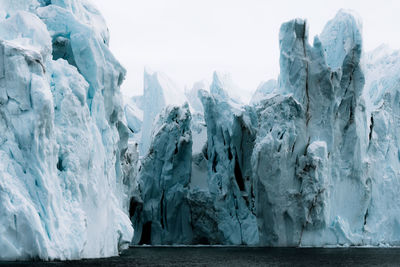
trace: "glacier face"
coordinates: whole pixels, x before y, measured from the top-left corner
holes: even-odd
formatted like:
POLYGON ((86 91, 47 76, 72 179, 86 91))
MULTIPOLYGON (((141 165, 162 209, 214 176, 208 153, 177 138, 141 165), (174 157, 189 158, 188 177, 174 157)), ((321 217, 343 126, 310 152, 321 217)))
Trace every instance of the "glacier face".
POLYGON ((399 245, 399 208, 397 204, 400 201, 397 193, 399 189, 399 166, 400 160, 399 145, 399 123, 398 119, 399 109, 399 78, 400 52, 392 50, 385 46, 382 46, 364 56, 363 65, 366 78, 364 94, 366 94, 367 110, 368 136, 367 140, 366 159, 369 171, 368 176, 370 183, 371 190, 364 228, 370 243, 374 244, 383 243, 399 245))
POLYGON ((156 120, 153 131, 153 139, 148 152, 141 163, 140 170, 138 174, 138 186, 141 193, 141 203, 133 203, 137 207, 132 216, 132 220, 137 233, 134 238, 133 242, 140 244, 190 244, 192 236, 190 222, 190 212, 186 197, 188 193, 190 178, 192 147, 192 137, 190 127, 190 123, 191 115, 187 104, 179 108, 180 107, 169 106, 160 113, 156 120))
MULTIPOLYGON (((265 238, 264 243, 272 245, 330 245, 340 243, 352 238, 337 230, 348 227, 353 235, 362 235, 364 219, 370 195, 369 179, 367 177, 365 157, 366 144, 365 140, 367 127, 365 117, 365 105, 360 97, 364 84, 364 76, 360 68, 361 46, 360 30, 356 18, 341 10, 332 21, 328 22, 320 37, 315 37, 313 46, 308 45, 306 21, 297 19, 282 25, 280 34, 281 64, 280 86, 291 95, 298 105, 301 114, 291 111, 286 114, 288 104, 275 110, 283 110, 276 121, 270 125, 260 126, 270 128, 271 132, 257 141, 257 145, 267 142, 256 150, 253 159, 260 192, 256 193, 258 214, 262 214, 263 222, 260 227, 265 238), (270 149, 277 147, 276 152, 262 153, 264 149, 270 149), (292 121, 289 126, 282 125, 292 121), (337 39, 332 33, 338 34, 337 39)), ((362 241, 353 239, 354 244, 362 241)))
POLYGON ((238 96, 238 90, 228 75, 215 72, 211 83, 204 81, 196 83, 191 90, 182 91, 164 74, 144 70, 144 95, 135 97, 123 103, 119 91, 126 72, 108 49, 109 35, 104 20, 96 9, 86 0, 19 1, 1 0, 0 19, 0 259, 24 259, 34 257, 45 259, 71 259, 112 256, 128 244, 210 244, 288 246, 363 245, 398 245, 400 240, 399 196, 400 146, 398 113, 400 52, 382 46, 369 53, 362 53, 361 21, 352 12, 341 10, 309 45, 307 21, 296 19, 283 24, 279 35, 281 72, 279 78, 260 84, 248 105, 243 104, 238 96))
POLYGON ((1 157, 0 174, 0 259, 22 259, 34 257, 45 259, 76 259, 84 257, 101 257, 117 255, 119 250, 130 242, 134 231, 126 211, 128 191, 121 162, 128 147, 128 130, 125 125, 119 87, 125 76, 125 71, 108 49, 108 31, 98 11, 88 1, 17 1, 1 0, 0 37, 0 110, 1 118, 0 153, 1 157))
MULTIPOLYGON (((215 72, 209 91, 197 90, 198 84, 186 94, 188 102, 195 107, 191 121, 192 143, 192 160, 190 173, 185 167, 185 172, 190 178, 183 198, 181 192, 177 193, 176 205, 185 205, 190 213, 190 229, 173 234, 179 237, 173 243, 215 244, 254 244, 274 246, 386 245, 398 245, 400 240, 398 210, 398 180, 400 156, 398 139, 398 67, 400 63, 400 53, 383 46, 372 52, 365 54, 362 49, 362 25, 359 18, 350 11, 340 10, 334 18, 328 22, 320 35, 315 37, 311 46, 308 40, 308 25, 305 20, 296 19, 283 24, 280 30, 280 75, 277 81, 273 80, 260 84, 248 105, 244 105, 230 94, 236 91, 230 78, 215 72), (198 109, 197 91, 203 107, 198 109)), ((160 202, 160 193, 156 186, 148 184, 149 188, 139 188, 138 195, 154 190, 158 191, 156 201, 143 199, 142 205, 151 205, 159 212, 165 200, 160 202)), ((159 237, 170 234, 167 229, 160 233, 158 228, 148 241, 152 244, 172 244, 159 237)), ((142 164, 138 179, 143 179, 140 173, 155 172, 142 164)), ((153 143, 159 142, 158 136, 153 135, 153 143)), ((179 164, 189 166, 187 159, 179 164)), ((160 218, 156 216, 154 223, 159 224, 160 218)), ((177 223, 181 224, 181 217, 177 216, 177 223)), ((176 143, 174 136, 169 142, 176 143)), ((135 237, 138 244, 140 237, 135 237)))

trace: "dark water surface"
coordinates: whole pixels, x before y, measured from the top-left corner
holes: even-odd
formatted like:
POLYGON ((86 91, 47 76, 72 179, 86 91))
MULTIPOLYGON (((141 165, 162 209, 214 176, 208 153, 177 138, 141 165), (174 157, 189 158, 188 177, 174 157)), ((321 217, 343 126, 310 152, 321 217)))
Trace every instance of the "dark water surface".
POLYGON ((49 262, 34 261, 24 262, 0 262, 0 266, 245 266, 249 267, 256 266, 400 266, 400 248, 271 248, 249 247, 133 247, 121 253, 121 256, 102 259, 97 259, 60 262, 61 261, 49 262))

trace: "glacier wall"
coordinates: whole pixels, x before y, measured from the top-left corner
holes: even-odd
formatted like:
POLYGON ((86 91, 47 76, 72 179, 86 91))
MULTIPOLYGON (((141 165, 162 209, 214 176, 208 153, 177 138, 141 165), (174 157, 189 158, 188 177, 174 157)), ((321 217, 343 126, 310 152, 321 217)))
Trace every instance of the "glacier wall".
MULTIPOLYGON (((237 91, 229 78, 216 72, 208 92, 197 83, 186 95, 193 115, 190 124, 192 142, 191 171, 187 159, 178 163, 177 169, 185 167, 183 172, 189 178, 183 196, 179 190, 176 199, 169 197, 168 205, 185 206, 191 216, 184 221, 191 227, 172 230, 177 238, 172 241, 163 239, 171 230, 152 230, 149 244, 235 244, 279 246, 398 245, 400 240, 398 198, 400 163, 398 128, 399 75, 400 53, 383 46, 370 53, 363 53, 361 20, 352 11, 340 10, 334 18, 328 22, 320 35, 315 37, 311 46, 308 40, 308 25, 306 20, 296 19, 283 24, 279 34, 281 72, 279 78, 260 84, 248 105, 241 103, 233 94, 237 91), (198 108, 199 98, 203 107, 198 108)), ((155 199, 141 199, 143 207, 150 204, 159 215, 161 209, 166 217, 165 201, 156 186, 149 183, 135 192, 140 195, 157 190, 155 199)), ((141 165, 138 178, 143 186, 149 178, 144 178, 150 171, 155 178, 153 167, 141 165)), ((171 140, 165 140, 172 148, 177 139, 175 135, 171 140)), ((160 216, 148 220, 159 226, 160 216)), ((153 143, 160 142, 160 136, 152 135, 153 143)), ((181 225, 181 216, 175 216, 178 221, 170 223, 181 225)), ((139 244, 140 237, 136 236, 133 243, 139 244)), ((135 220, 140 220, 140 213, 136 213, 135 220)))
POLYGON ((172 244, 176 243, 185 244, 190 244, 192 236, 190 212, 186 197, 190 180, 192 145, 192 137, 190 127, 190 123, 191 115, 188 106, 184 104, 181 108, 170 106, 163 110, 157 118, 153 131, 153 139, 148 152, 142 161, 138 175, 138 187, 141 193, 141 199, 132 204, 137 207, 131 215, 134 226, 137 231, 132 242, 140 244, 172 244))
POLYGON ((99 12, 87 1, 62 0, 42 1, 20 1, 2 0, 0 7, 0 158, 0 259, 23 259, 37 257, 44 259, 71 259, 114 256, 131 241, 133 230, 127 212, 130 181, 125 175, 129 175, 131 167, 123 169, 121 160, 126 160, 129 132, 126 126, 119 89, 125 75, 125 70, 113 56, 108 47, 108 30, 99 12))
POLYGON ((364 84, 364 76, 360 67, 360 60, 362 48, 359 21, 349 13, 340 11, 325 27, 320 37, 315 37, 313 46, 308 45, 306 21, 297 19, 281 25, 280 40, 281 55, 280 59, 281 71, 279 86, 290 95, 292 104, 282 104, 278 98, 271 98, 279 101, 272 104, 280 107, 266 114, 272 103, 267 102, 259 106, 261 124, 256 148, 253 155, 253 165, 259 190, 257 204, 258 217, 264 222, 259 225, 266 245, 329 245, 349 241, 362 244, 361 239, 352 239, 349 234, 362 236, 365 215, 370 197, 370 181, 367 177, 367 165, 365 161, 367 129, 364 100, 360 97, 364 84), (351 231, 343 233, 339 230, 347 227, 351 231), (275 120, 270 123, 268 117, 273 114, 275 120), (287 110, 288 105, 297 107, 287 110), (264 134, 269 129, 270 133, 264 134))
POLYGON ((237 88, 229 76, 215 71, 211 84, 206 81, 197 82, 191 90, 182 91, 163 74, 146 70, 144 76, 144 95, 132 98, 123 105, 119 89, 126 72, 108 49, 109 35, 104 20, 98 11, 86 0, 17 1, 0 0, 0 259, 73 259, 116 255, 129 244, 207 244, 283 246, 398 245, 400 240, 399 175, 400 171, 399 98, 400 52, 382 46, 369 53, 363 53, 361 20, 350 11, 341 10, 309 45, 307 20, 297 19, 282 24, 279 35, 281 72, 279 78, 260 84, 248 106, 241 102, 237 88))

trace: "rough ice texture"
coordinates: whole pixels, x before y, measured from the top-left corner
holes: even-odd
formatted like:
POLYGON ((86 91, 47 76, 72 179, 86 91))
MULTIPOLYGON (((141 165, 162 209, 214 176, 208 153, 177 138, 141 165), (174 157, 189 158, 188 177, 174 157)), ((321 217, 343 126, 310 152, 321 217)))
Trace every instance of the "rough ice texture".
POLYGON ((0 222, 0 259, 24 259, 34 257, 45 259, 76 259, 86 257, 103 257, 117 255, 119 250, 131 241, 133 229, 126 213, 128 187, 121 164, 128 146, 128 130, 124 123, 119 87, 125 76, 125 70, 112 55, 108 47, 108 31, 98 11, 87 1, 19 1, 1 0, 0 37, 0 222))
POLYGON ((374 245, 382 243, 393 245, 400 245, 400 227, 399 208, 397 204, 400 200, 397 193, 400 188, 399 174, 400 166, 400 140, 399 131, 400 123, 398 119, 399 109, 400 86, 399 82, 400 68, 400 51, 394 51, 385 46, 382 46, 371 52, 365 55, 363 65, 365 71, 366 79, 365 94, 368 94, 369 102, 367 113, 368 132, 366 161, 369 169, 368 178, 370 190, 370 194, 368 206, 365 216, 364 226, 365 238, 368 238, 368 242, 374 245))
MULTIPOLYGON (((203 85, 199 83, 187 94, 194 113, 191 117, 188 104, 181 107, 167 106, 161 113, 153 127, 152 142, 149 152, 143 159, 138 174, 138 195, 134 196, 132 219, 137 232, 133 240, 133 244, 258 244, 258 234, 256 218, 254 212, 254 195, 252 183, 251 153, 255 139, 254 129, 256 114, 252 108, 242 108, 238 102, 230 98, 228 94, 232 82, 228 76, 215 73, 209 92, 202 89, 203 85), (202 103, 203 109, 198 108, 197 102, 202 103), (198 111, 204 110, 204 114, 198 111)), ((144 102, 143 110, 149 109, 144 102)))
POLYGON ((252 195, 252 171, 250 159, 255 139, 255 132, 253 128, 255 116, 254 112, 245 108, 241 109, 237 109, 231 105, 226 93, 228 88, 221 87, 227 84, 218 75, 214 75, 214 79, 211 88, 211 95, 204 91, 200 93, 205 112, 205 120, 207 127, 207 136, 206 153, 208 177, 208 188, 214 203, 218 225, 218 229, 222 236, 221 243, 226 244, 258 244, 258 232, 254 210, 254 205, 252 195))
POLYGON ((139 244, 190 244, 192 236, 190 210, 187 200, 190 178, 192 146, 192 137, 190 127, 190 121, 191 115, 187 104, 181 108, 169 106, 158 116, 153 132, 153 140, 150 146, 149 152, 142 161, 141 170, 138 175, 139 189, 141 196, 141 202, 135 203, 136 209, 132 215, 132 220, 137 231, 133 242, 139 244))
POLYGON ((2 0, 0 17, 0 259, 23 259, 34 257, 45 259, 70 259, 116 255, 120 249, 131 241, 135 244, 210 244, 292 246, 359 245, 398 245, 400 241, 399 193, 400 150, 399 97, 400 53, 383 46, 368 54, 362 54, 361 21, 351 12, 342 10, 327 24, 320 36, 315 37, 312 46, 308 41, 307 21, 296 19, 283 24, 280 31, 280 75, 278 80, 265 83, 258 88, 249 106, 244 106, 235 96, 237 90, 229 76, 215 72, 208 92, 205 83, 195 84, 192 90, 182 92, 162 74, 145 72, 144 96, 132 98, 123 108, 119 89, 126 72, 108 49, 108 32, 98 11, 85 1, 20 1, 2 0), (136 231, 133 239, 132 221, 136 231))
POLYGON ((326 25, 320 38, 315 37, 313 46, 308 45, 307 34, 307 22, 299 19, 283 24, 280 31, 281 65, 281 73, 279 83, 283 91, 292 94, 280 100, 276 98, 269 99, 277 106, 269 115, 264 113, 272 106, 268 101, 259 110, 260 127, 252 160, 257 182, 257 215, 260 220, 261 243, 269 245, 307 245, 314 246, 344 244, 363 244, 364 220, 369 202, 371 190, 367 172, 365 153, 366 148, 367 126, 365 116, 365 107, 361 94, 364 84, 364 77, 359 64, 362 50, 361 37, 358 21, 346 11, 339 11, 335 18, 326 25))
MULTIPOLYGON (((283 24, 280 31, 280 64, 281 72, 277 83, 273 80, 261 84, 253 96, 250 106, 245 106, 230 97, 235 90, 229 78, 216 72, 209 91, 198 90, 203 109, 196 108, 200 117, 192 119, 192 130, 193 142, 191 171, 187 175, 191 177, 185 198, 178 198, 176 205, 187 205, 191 215, 190 230, 181 231, 180 240, 187 242, 207 244, 254 244, 274 246, 379 245, 396 245, 400 244, 399 191, 400 152, 399 133, 400 127, 398 117, 400 53, 383 46, 368 54, 362 54, 361 21, 351 12, 341 9, 334 18, 328 22, 320 36, 315 37, 312 46, 308 41, 308 26, 306 20, 296 19, 283 24), (195 138, 195 128, 200 133, 195 138)), ((186 95, 193 106, 198 106, 192 92, 186 95)), ((152 239, 152 244, 165 244, 161 239, 152 239)), ((157 201, 150 202, 158 207, 160 196, 158 192, 157 201)), ((149 172, 143 164, 141 172, 149 172)), ((186 160, 179 163, 188 166, 186 160)), ((164 234, 156 232, 157 237, 164 234)))

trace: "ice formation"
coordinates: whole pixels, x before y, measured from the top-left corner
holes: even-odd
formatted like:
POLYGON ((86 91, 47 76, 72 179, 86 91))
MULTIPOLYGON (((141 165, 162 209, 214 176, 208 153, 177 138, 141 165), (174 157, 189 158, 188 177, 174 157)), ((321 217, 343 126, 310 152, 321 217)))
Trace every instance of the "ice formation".
POLYGON ((156 120, 153 131, 153 139, 148 153, 142 161, 141 168, 138 179, 142 203, 133 203, 141 209, 133 211, 132 218, 137 234, 134 239, 134 243, 145 244, 189 244, 191 240, 190 211, 186 198, 189 188, 191 164, 192 144, 192 139, 190 127, 190 121, 191 115, 187 104, 181 108, 170 106, 163 110, 163 111, 156 120))
MULTIPOLYGON (((280 60, 281 73, 277 81, 273 80, 260 84, 248 106, 244 105, 232 96, 236 90, 227 76, 215 72, 209 92, 197 89, 203 108, 198 108, 198 99, 193 99, 197 86, 186 94, 188 101, 195 109, 191 124, 193 138, 191 171, 184 169, 191 181, 185 181, 186 188, 183 199, 180 189, 175 205, 184 205, 190 211, 189 226, 171 243, 181 243, 234 244, 252 244, 276 246, 385 245, 399 245, 400 238, 398 198, 400 162, 398 112, 398 84, 400 53, 383 46, 368 54, 362 52, 362 26, 357 16, 350 11, 340 10, 334 18, 328 22, 321 34, 315 37, 312 46, 308 41, 308 26, 306 20, 296 19, 283 24, 279 35, 281 55, 280 60), (200 135, 195 136, 195 129, 199 130, 200 135)), ((159 213, 162 207, 174 200, 166 201, 155 185, 148 183, 149 188, 140 188, 137 194, 157 190, 156 199, 143 200, 143 206, 150 205, 159 213)), ((170 234, 169 230, 160 231, 159 227, 145 236, 152 236, 147 242, 153 244, 172 244, 161 237, 170 234)), ((143 175, 153 171, 142 164, 138 178, 143 181, 143 175)), ((178 164, 176 170, 190 164, 187 159, 178 164)), ((178 139, 174 135, 169 142, 172 148, 178 139)), ((160 218, 158 214, 152 221, 159 226, 160 218)), ((153 144, 159 142, 159 136, 153 135, 153 144)), ((167 218, 168 209, 162 208, 162 215, 167 218)), ((176 216, 178 222, 168 222, 182 224, 180 216, 176 216)), ((135 243, 140 243, 137 235, 135 243)))
POLYGON ((351 12, 342 9, 309 44, 307 21, 296 19, 283 24, 279 34, 281 72, 279 78, 260 84, 249 104, 244 106, 237 95, 238 90, 228 75, 215 72, 211 84, 203 81, 195 84, 191 90, 182 91, 163 74, 146 70, 144 76, 144 94, 122 102, 119 87, 124 79, 125 70, 113 56, 108 47, 108 31, 100 14, 89 2, 72 0, 22 1, 1 0, 0 27, 0 259, 24 259, 35 257, 46 259, 72 259, 115 255, 130 242, 134 244, 210 244, 288 246, 367 245, 400 245, 400 215, 399 201, 400 146, 399 99, 400 52, 382 46, 369 53, 362 53, 361 21, 351 12))
POLYGON ((46 1, 20 1, 2 0, 0 10, 0 133, 0 259, 24 259, 34 257, 45 259, 76 259, 84 257, 103 257, 117 255, 119 250, 129 244, 133 234, 133 229, 127 213, 127 196, 129 192, 121 162, 128 147, 129 130, 125 125, 119 89, 125 75, 125 70, 112 55, 108 47, 108 31, 99 12, 87 1, 60 0, 46 1))
POLYGON ((141 140, 139 146, 140 155, 145 155, 148 151, 151 141, 151 133, 156 116, 162 111, 162 109, 168 105, 180 105, 187 101, 182 90, 180 90, 174 82, 161 72, 153 72, 148 69, 145 69, 144 74, 144 92, 142 101, 143 113, 143 122, 141 130, 141 140))
POLYGON ((218 74, 214 74, 214 78, 210 88, 210 94, 203 91, 200 94, 204 108, 205 120, 207 127, 207 143, 205 147, 205 157, 207 161, 208 189, 212 197, 217 216, 218 228, 223 237, 222 244, 258 244, 258 232, 254 210, 254 204, 252 196, 252 192, 253 188, 251 179, 252 175, 252 171, 250 159, 255 139, 255 132, 253 128, 255 121, 255 113, 245 108, 238 108, 227 95, 229 88, 225 87, 228 84, 218 74))
MULTIPOLYGON (((242 108, 240 103, 230 97, 228 93, 234 85, 229 76, 215 72, 209 93, 203 83, 198 83, 186 94, 192 111, 187 104, 179 108, 170 106, 163 110, 154 125, 150 149, 143 159, 138 174, 138 189, 134 198, 132 218, 137 233, 133 239, 133 244, 235 244, 258 244, 258 233, 252 193, 251 172, 251 153, 255 138, 254 124, 255 114, 250 108, 242 108), (196 101, 202 103, 203 109, 199 108, 196 101), (179 144, 184 140, 184 146, 179 144)), ((146 110, 145 102, 142 110, 146 110)))
POLYGON ((354 240, 341 230, 347 227, 354 235, 361 235, 370 192, 366 163, 363 156, 366 146, 365 140, 367 127, 364 113, 365 105, 360 97, 364 83, 364 76, 360 68, 361 44, 360 26, 358 20, 348 13, 341 11, 325 27, 320 37, 315 37, 313 46, 308 45, 306 21, 297 19, 281 25, 280 40, 281 55, 280 59, 281 71, 279 83, 282 89, 292 95, 281 98, 272 98, 263 103, 258 109, 260 125, 253 157, 253 165, 257 187, 256 200, 257 215, 260 220, 261 243, 271 245, 328 245, 346 242, 362 242, 354 240))

